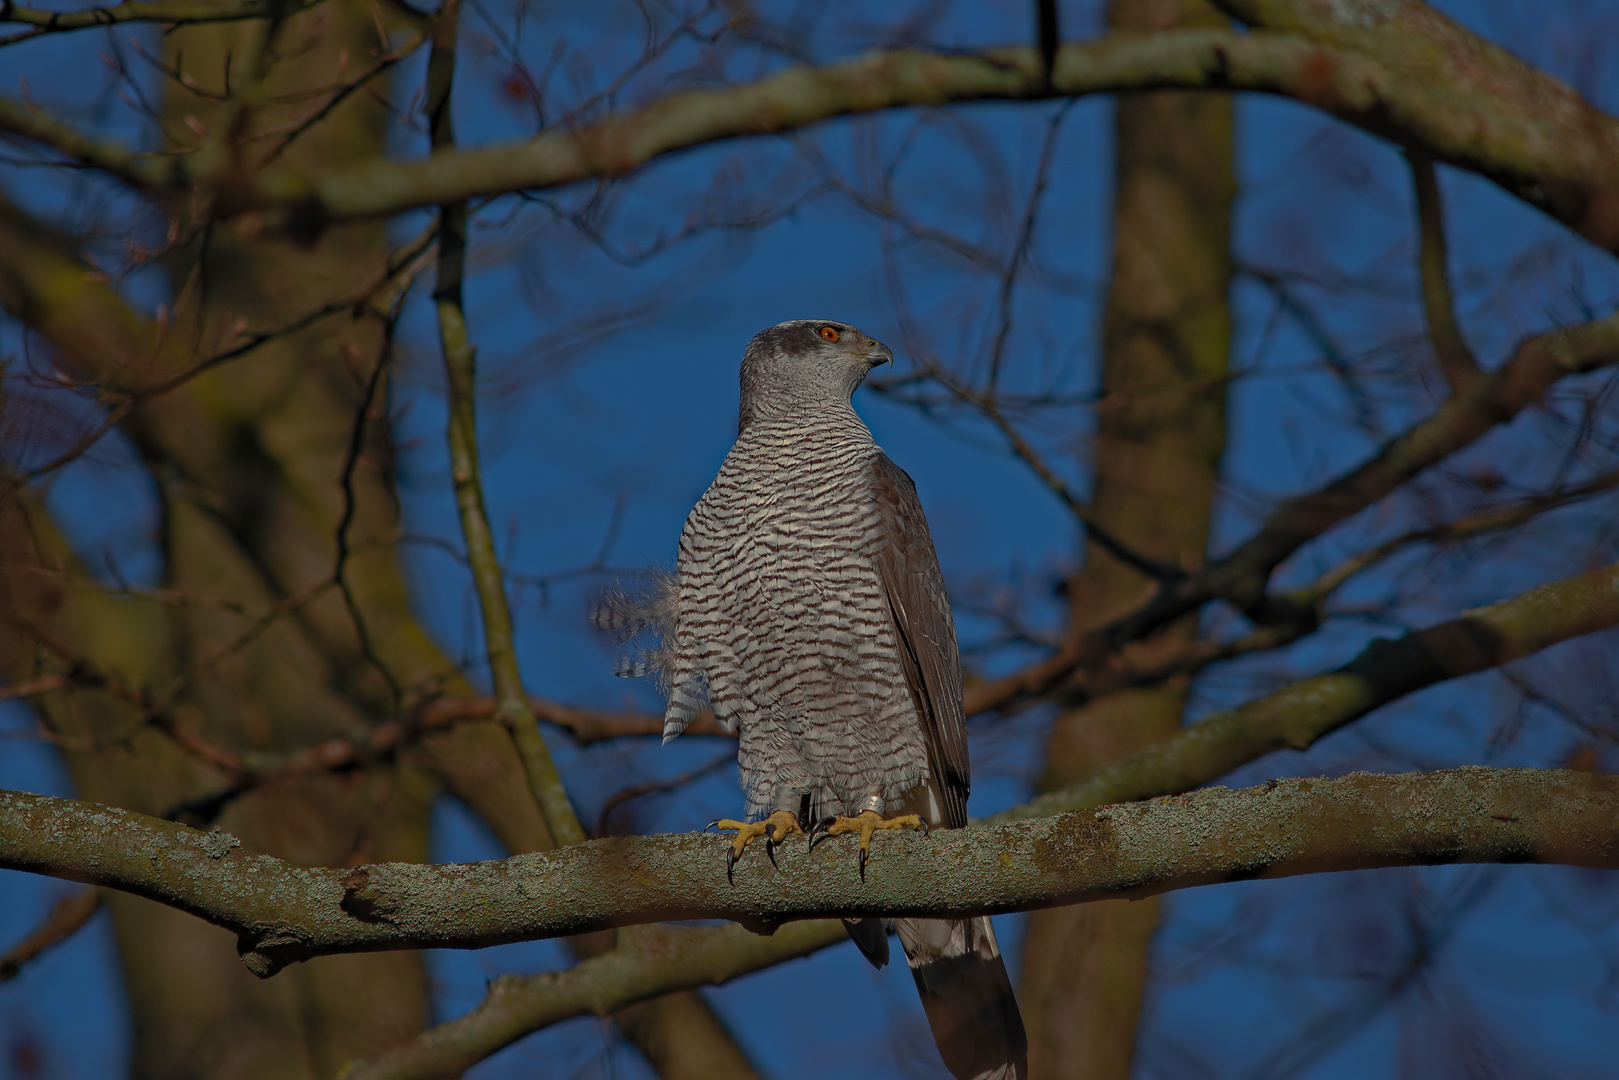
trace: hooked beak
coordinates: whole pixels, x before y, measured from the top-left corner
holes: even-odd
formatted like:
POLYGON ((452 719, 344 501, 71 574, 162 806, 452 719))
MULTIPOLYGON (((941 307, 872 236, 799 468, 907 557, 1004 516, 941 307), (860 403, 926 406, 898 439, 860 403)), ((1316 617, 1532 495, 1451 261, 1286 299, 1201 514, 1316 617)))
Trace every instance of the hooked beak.
POLYGON ((867 358, 869 366, 867 370, 873 370, 878 366, 885 364, 892 365, 893 357, 891 350, 880 342, 873 342, 873 346, 863 354, 867 358))

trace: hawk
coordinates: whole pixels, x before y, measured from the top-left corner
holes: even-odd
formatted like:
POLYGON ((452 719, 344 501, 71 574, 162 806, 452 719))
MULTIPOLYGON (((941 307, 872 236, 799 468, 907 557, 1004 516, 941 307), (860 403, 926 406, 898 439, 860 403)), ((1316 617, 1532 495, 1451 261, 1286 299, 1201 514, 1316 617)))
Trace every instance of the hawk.
MULTIPOLYGON (((739 433, 717 476, 684 523, 676 574, 650 572, 637 583, 612 587, 596 610, 596 624, 626 641, 646 631, 648 641, 621 660, 618 675, 654 675, 667 695, 664 742, 679 735, 707 701, 720 722, 739 734, 738 761, 748 820, 714 823, 738 831, 728 857, 728 873, 748 843, 763 835, 768 848, 799 832, 858 835, 862 875, 874 830, 966 826, 969 771, 959 658, 953 620, 925 517, 910 477, 885 455, 851 405, 852 394, 873 367, 893 361, 890 349, 851 326, 830 320, 798 320, 775 325, 753 337, 742 358, 739 433)), ((989 918, 893 920, 942 1057, 958 1080, 998 1080, 1026 1076, 1025 1031, 989 918)), ((888 961, 886 923, 866 918, 845 923, 863 954, 879 968, 888 961)))

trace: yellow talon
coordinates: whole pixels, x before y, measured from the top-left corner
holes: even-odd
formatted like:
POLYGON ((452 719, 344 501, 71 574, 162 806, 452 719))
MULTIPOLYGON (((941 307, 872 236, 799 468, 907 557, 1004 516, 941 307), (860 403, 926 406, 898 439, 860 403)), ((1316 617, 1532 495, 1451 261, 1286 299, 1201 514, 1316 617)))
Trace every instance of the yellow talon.
POLYGON ((732 819, 720 819, 711 823, 708 827, 736 831, 727 860, 727 877, 731 880, 734 864, 751 841, 761 836, 767 838, 767 853, 774 865, 773 847, 791 835, 804 833, 796 816, 788 810, 779 810, 759 822, 746 823, 732 819))
POLYGON ((874 811, 868 810, 852 817, 838 816, 823 829, 826 836, 849 834, 859 834, 859 866, 862 879, 864 878, 864 868, 869 855, 872 836, 877 830, 897 830, 907 828, 921 828, 926 834, 929 825, 916 814, 905 814, 886 819, 874 811))

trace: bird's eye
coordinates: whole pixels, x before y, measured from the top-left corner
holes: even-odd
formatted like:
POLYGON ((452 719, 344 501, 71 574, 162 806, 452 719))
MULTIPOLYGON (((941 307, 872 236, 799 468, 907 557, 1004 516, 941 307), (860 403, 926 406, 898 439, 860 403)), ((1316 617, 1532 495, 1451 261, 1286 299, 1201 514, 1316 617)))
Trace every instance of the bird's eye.
POLYGON ((835 328, 831 326, 821 326, 818 331, 820 337, 829 342, 837 342, 839 339, 839 331, 835 328))

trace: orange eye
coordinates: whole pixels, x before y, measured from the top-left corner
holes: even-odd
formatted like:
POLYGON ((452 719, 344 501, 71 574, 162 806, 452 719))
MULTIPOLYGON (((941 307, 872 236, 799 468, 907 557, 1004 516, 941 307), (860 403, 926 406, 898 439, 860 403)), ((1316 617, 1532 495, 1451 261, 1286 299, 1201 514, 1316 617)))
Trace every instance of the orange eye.
POLYGON ((837 342, 839 339, 839 331, 835 328, 831 326, 821 326, 818 331, 820 337, 829 342, 837 342))

